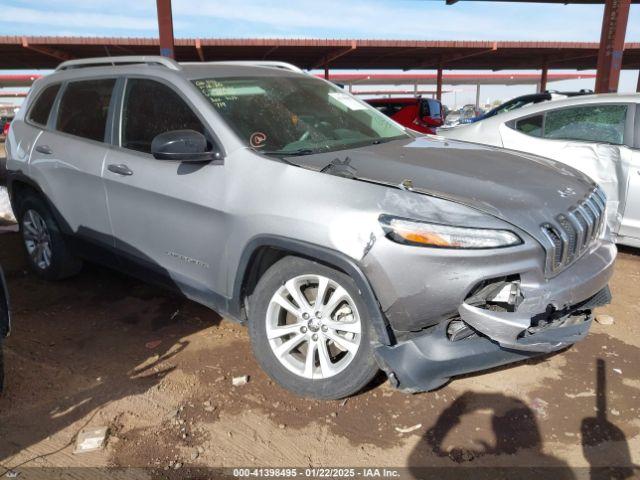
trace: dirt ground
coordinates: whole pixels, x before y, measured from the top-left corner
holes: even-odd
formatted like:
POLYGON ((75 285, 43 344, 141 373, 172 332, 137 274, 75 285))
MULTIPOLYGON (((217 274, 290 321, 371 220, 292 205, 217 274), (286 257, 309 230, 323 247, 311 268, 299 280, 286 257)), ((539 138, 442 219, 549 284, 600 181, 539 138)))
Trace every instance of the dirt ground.
POLYGON ((410 395, 396 391, 381 379, 367 391, 346 401, 313 401, 297 398, 278 387, 260 370, 252 356, 245 328, 223 319, 210 310, 156 288, 101 267, 87 265, 77 278, 57 283, 46 283, 27 271, 17 232, 0 233, 0 261, 8 278, 13 307, 14 331, 5 344, 7 386, 0 400, 0 478, 8 468, 129 466, 147 467, 187 476, 192 467, 273 466, 384 466, 418 468, 422 466, 486 466, 563 467, 552 478, 589 478, 589 467, 613 466, 615 475, 590 478, 628 478, 639 473, 640 455, 640 322, 640 253, 629 250, 621 251, 612 285, 614 303, 598 312, 614 316, 615 324, 607 326, 595 323, 587 340, 565 351, 516 366, 454 380, 436 392, 410 395), (110 434, 106 448, 95 453, 72 454, 74 436, 85 426, 109 426, 110 434), (596 388, 596 362, 603 366, 607 386, 596 388), (232 376, 250 375, 247 385, 232 387, 232 376), (598 398, 607 403, 600 412, 596 407, 598 398), (396 430, 416 427, 408 434, 396 430))

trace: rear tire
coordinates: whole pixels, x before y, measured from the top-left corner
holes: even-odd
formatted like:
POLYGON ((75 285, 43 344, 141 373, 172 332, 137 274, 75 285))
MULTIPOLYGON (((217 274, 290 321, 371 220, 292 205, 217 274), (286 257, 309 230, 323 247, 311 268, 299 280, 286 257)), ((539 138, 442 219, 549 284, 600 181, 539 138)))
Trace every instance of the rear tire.
POLYGON ((58 280, 70 277, 78 273, 82 267, 82 261, 72 252, 49 207, 40 196, 33 194, 28 194, 20 201, 18 217, 20 230, 27 255, 27 259, 32 270, 39 276, 48 280, 58 280))
POLYGON ((367 316, 367 310, 354 281, 347 275, 321 264, 297 257, 285 257, 269 268, 260 279, 249 302, 249 332, 255 357, 266 372, 283 387, 301 396, 323 399, 339 399, 356 393, 369 384, 379 370, 374 357, 372 343, 375 334, 367 316))

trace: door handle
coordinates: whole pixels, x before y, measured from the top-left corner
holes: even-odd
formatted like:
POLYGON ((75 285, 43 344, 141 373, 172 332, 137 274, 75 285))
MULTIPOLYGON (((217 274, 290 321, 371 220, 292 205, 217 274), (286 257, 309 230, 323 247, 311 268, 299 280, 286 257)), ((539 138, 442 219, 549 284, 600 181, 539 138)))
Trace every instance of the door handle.
POLYGON ((134 172, 126 165, 124 164, 111 164, 107 166, 108 170, 112 172, 120 175, 127 176, 133 175, 134 172))
POLYGON ((38 152, 44 154, 49 155, 53 153, 52 149, 47 145, 39 145, 34 149, 38 152))

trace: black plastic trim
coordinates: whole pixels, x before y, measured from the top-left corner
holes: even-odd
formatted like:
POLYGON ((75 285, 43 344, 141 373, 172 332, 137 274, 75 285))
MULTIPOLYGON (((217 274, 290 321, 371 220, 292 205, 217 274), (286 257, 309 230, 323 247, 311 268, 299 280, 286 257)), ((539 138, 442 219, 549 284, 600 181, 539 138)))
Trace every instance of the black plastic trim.
POLYGON ((233 288, 232 303, 230 310, 231 316, 240 317, 243 306, 242 297, 242 289, 245 278, 249 271, 249 263, 253 255, 259 248, 270 247, 302 256, 340 269, 352 278, 360 290, 361 296, 367 307, 369 316, 377 334, 379 343, 385 345, 391 345, 395 343, 395 339, 390 327, 382 313, 380 305, 374 292, 368 280, 356 262, 346 255, 338 251, 310 243, 275 235, 259 235, 250 240, 244 250, 238 266, 233 288))
POLYGON ((8 289, 4 275, 1 266, 0 269, 0 338, 8 336, 11 329, 11 319, 9 297, 8 289))

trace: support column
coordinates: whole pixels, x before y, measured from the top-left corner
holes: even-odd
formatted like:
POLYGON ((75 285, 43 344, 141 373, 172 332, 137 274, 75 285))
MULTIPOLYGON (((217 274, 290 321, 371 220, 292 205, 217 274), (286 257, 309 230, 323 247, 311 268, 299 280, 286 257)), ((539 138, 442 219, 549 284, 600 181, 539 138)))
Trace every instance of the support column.
POLYGON ((596 88, 596 93, 602 93, 617 92, 622 61, 627 24, 630 4, 630 0, 606 0, 604 12, 597 67, 596 88))
POLYGON ((542 70, 540 80, 539 92, 543 92, 545 91, 547 87, 548 73, 548 69, 549 68, 545 67, 542 70))
POLYGON ((475 103, 476 109, 479 109, 480 97, 480 87, 481 87, 480 83, 477 83, 476 88, 476 98, 475 103))
POLYGON ((325 65, 324 68, 324 78, 327 80, 329 80, 329 69, 328 65, 325 65))
POLYGON ((437 100, 441 101, 442 99, 442 90, 443 72, 442 68, 438 68, 437 73, 437 81, 436 96, 437 100))
POLYGON ((173 24, 172 17, 171 0, 156 0, 157 8, 157 14, 159 33, 160 55, 171 58, 175 58, 174 51, 174 47, 173 24))
POLYGON ((638 79, 636 92, 639 93, 640 93, 640 71, 639 69, 638 75, 638 79))

